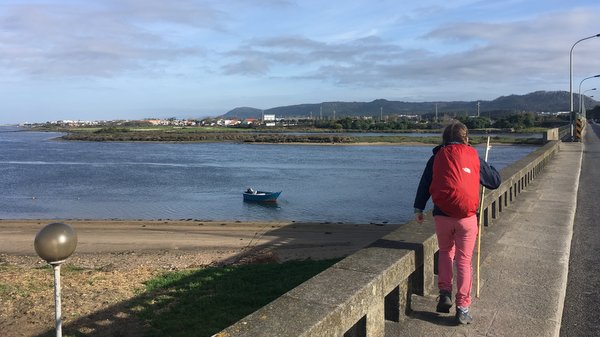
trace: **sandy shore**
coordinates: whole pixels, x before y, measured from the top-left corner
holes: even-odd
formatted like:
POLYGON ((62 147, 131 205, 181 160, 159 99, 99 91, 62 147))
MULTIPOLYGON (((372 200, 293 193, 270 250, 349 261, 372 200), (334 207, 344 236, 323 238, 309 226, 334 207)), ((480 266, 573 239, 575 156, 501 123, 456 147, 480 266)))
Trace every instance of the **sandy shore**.
POLYGON ((345 256, 365 246, 399 226, 395 224, 297 223, 293 222, 226 222, 193 220, 185 221, 126 220, 0 220, 0 256, 7 262, 11 261, 21 264, 41 263, 32 245, 37 232, 46 225, 53 222, 64 222, 74 227, 78 237, 77 249, 68 262, 76 265, 95 268, 111 264, 116 268, 127 268, 135 266, 152 264, 156 267, 175 269, 213 264, 232 263, 251 255, 267 255, 278 261, 294 259, 321 259, 345 256))

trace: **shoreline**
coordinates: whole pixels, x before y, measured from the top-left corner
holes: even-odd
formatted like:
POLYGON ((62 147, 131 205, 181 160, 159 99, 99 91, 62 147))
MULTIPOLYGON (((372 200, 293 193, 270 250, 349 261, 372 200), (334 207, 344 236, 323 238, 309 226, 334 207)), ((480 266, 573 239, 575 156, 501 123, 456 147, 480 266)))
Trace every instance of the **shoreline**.
MULTIPOLYGON (((440 144, 413 141, 401 142, 329 142, 331 143, 323 142, 249 142, 229 140, 215 140, 183 141, 166 141, 154 140, 150 141, 140 140, 91 140, 65 139, 60 137, 51 138, 52 141, 67 142, 108 142, 151 143, 185 144, 191 144, 204 143, 208 144, 213 143, 226 143, 244 145, 304 145, 327 146, 435 146, 440 144)), ((497 144, 510 145, 536 145, 534 144, 523 144, 517 143, 513 144, 509 143, 499 143, 497 144)))
POLYGON ((428 143, 422 142, 358 142, 348 143, 334 142, 330 143, 304 142, 283 142, 279 143, 259 142, 244 142, 239 144, 260 145, 299 145, 322 146, 436 146, 437 144, 428 143))
MULTIPOLYGON (((129 131, 93 133, 89 132, 70 132, 55 139, 62 141, 120 142, 182 143, 222 143, 247 144, 326 145, 363 146, 388 146, 392 145, 403 146, 409 146, 438 145, 441 140, 441 134, 429 134, 425 136, 417 136, 405 135, 400 133, 388 136, 355 136, 342 133, 338 134, 326 134, 318 133, 310 134, 278 133, 224 133, 169 132, 161 131, 157 132, 149 131, 133 131, 129 131)), ((537 137, 525 138, 494 136, 493 143, 516 144, 541 144, 543 140, 537 137)), ((473 145, 485 142, 485 134, 472 136, 473 145)))
MULTIPOLYGON (((428 146, 435 147, 441 143, 435 143, 412 141, 390 142, 249 142, 229 140, 209 140, 187 141, 155 140, 100 140, 66 139, 61 137, 51 138, 52 141, 67 142, 106 142, 151 143, 184 144, 195 144, 202 143, 206 144, 217 143, 226 143, 242 145, 291 145, 314 146, 406 146, 415 147, 428 146)), ((526 138, 524 139, 536 140, 531 142, 507 142, 490 140, 490 145, 499 146, 539 146, 543 145, 541 138, 537 142, 537 138, 526 138)), ((485 141, 469 144, 472 146, 485 144, 485 141)))
POLYGON ((169 259, 176 259, 176 269, 198 266, 231 263, 244 258, 249 254, 270 255, 275 261, 284 261, 297 259, 325 259, 346 256, 360 249, 402 225, 400 224, 363 224, 268 221, 245 222, 241 221, 173 220, 81 220, 59 219, 1 219, 0 224, 0 257, 3 261, 27 265, 43 263, 37 255, 32 244, 38 231, 46 225, 55 222, 62 222, 70 225, 75 229, 78 239, 77 247, 72 257, 67 259, 67 263, 93 268, 113 263, 109 261, 115 258, 123 263, 122 268, 128 268, 142 264, 159 266, 169 259))

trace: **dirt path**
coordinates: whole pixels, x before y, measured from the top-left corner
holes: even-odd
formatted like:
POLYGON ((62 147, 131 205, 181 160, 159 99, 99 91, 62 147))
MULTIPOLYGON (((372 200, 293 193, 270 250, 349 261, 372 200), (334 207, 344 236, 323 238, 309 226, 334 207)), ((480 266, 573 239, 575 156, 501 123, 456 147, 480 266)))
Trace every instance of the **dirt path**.
MULTIPOLYGON (((165 271, 233 263, 250 263, 260 261, 283 261, 293 259, 321 259, 345 256, 365 246, 399 226, 388 224, 295 223, 291 222, 222 222, 193 220, 167 221, 122 220, 118 221, 97 221, 63 220, 75 228, 78 238, 77 250, 62 267, 63 316, 65 326, 74 321, 89 319, 89 325, 84 324, 78 327, 80 333, 96 336, 111 336, 117 333, 132 336, 143 329, 135 319, 108 319, 128 314, 119 311, 119 303, 133 297, 147 279, 165 271), (100 318, 93 315, 98 312, 104 312, 100 318), (97 328, 108 320, 101 330, 97 328)), ((57 220, 0 220, 0 330, 3 336, 35 336, 53 328, 54 314, 52 270, 36 255, 33 244, 36 233, 47 224, 57 220)))

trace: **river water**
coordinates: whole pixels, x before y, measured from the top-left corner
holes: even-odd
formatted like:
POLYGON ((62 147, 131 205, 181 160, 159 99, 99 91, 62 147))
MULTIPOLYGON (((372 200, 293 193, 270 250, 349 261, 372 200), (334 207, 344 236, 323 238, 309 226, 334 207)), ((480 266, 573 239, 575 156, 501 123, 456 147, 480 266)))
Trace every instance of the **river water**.
MULTIPOLYGON (((362 223, 404 222, 413 216, 412 204, 420 175, 431 152, 431 146, 339 146, 213 143, 73 142, 52 140, 61 134, 42 132, 23 132, 14 127, 0 127, 0 184, 3 192, 0 196, 0 219, 189 219, 212 220, 275 220, 362 223), (275 207, 242 202, 242 192, 249 187, 264 190, 283 191, 275 207)), ((535 150, 536 146, 496 146, 490 152, 488 161, 499 170, 535 150)), ((478 149, 481 155, 484 149, 481 145, 478 149)))

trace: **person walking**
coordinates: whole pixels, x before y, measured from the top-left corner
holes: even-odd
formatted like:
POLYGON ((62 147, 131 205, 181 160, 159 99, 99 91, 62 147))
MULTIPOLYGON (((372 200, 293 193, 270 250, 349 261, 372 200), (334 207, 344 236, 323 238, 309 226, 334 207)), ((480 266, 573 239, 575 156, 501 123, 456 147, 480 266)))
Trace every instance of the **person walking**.
POLYGON ((421 224, 424 220, 423 212, 429 199, 433 201, 433 214, 439 249, 438 266, 438 282, 439 294, 436 312, 449 313, 452 306, 453 270, 453 263, 456 263, 457 278, 456 307, 456 320, 458 324, 471 324, 473 319, 469 311, 471 300, 472 278, 471 261, 478 231, 477 209, 478 211, 480 184, 490 189, 497 189, 501 182, 500 175, 496 169, 479 157, 477 151, 468 144, 468 128, 462 123, 455 121, 445 128, 442 135, 442 144, 435 147, 432 155, 426 165, 419 183, 414 203, 415 219, 421 224))

